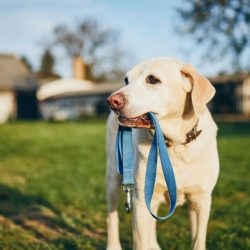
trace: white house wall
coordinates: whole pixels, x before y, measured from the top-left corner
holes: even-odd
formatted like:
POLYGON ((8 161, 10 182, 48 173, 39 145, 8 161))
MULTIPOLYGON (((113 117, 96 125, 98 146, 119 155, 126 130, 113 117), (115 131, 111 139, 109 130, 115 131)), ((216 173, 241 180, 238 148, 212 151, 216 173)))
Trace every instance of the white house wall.
POLYGON ((242 104, 243 112, 244 115, 250 115, 250 79, 246 79, 243 83, 242 88, 242 94, 243 100, 242 104))
POLYGON ((97 103, 101 101, 104 98, 101 96, 84 96, 86 97, 79 96, 71 97, 73 96, 70 97, 65 97, 52 100, 47 100, 42 102, 41 101, 39 106, 42 117, 46 120, 74 120, 88 116, 91 116, 96 115, 97 112, 96 107, 97 103))
POLYGON ((10 91, 5 91, 7 92, 0 92, 0 123, 4 123, 8 121, 11 118, 15 117, 16 110, 16 106, 15 97, 14 93, 10 91))

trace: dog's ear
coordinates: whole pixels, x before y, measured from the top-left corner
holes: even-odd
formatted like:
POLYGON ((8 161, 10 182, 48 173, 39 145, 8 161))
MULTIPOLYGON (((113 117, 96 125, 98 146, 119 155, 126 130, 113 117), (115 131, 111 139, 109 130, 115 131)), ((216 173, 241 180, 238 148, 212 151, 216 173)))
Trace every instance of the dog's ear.
POLYGON ((191 95, 193 107, 195 114, 198 116, 202 115, 205 112, 206 104, 211 100, 215 93, 215 89, 207 78, 199 74, 193 66, 189 64, 185 64, 181 69, 181 73, 183 74, 184 78, 184 85, 183 83, 184 88, 187 92, 191 92, 191 95))

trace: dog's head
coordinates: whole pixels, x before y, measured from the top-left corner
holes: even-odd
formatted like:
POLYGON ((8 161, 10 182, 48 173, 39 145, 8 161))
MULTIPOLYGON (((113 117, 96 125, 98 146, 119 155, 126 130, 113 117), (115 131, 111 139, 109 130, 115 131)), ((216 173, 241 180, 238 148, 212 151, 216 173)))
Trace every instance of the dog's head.
POLYGON ((155 113, 159 119, 177 116, 182 116, 186 113, 190 112, 197 116, 202 115, 206 109, 206 105, 211 99, 215 92, 214 88, 208 80, 197 72, 192 65, 184 64, 172 58, 158 58, 145 61, 135 66, 125 75, 125 86, 111 95, 108 99, 108 102, 111 109, 118 114, 119 122, 123 125, 131 127, 141 127, 148 128, 152 126, 146 114, 146 113, 151 112, 155 113))

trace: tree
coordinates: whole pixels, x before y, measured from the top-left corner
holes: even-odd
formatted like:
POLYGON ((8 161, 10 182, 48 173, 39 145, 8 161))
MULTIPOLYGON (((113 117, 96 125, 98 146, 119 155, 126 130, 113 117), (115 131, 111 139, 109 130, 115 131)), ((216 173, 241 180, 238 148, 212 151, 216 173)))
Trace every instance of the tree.
POLYGON ((180 25, 182 26, 182 31, 196 35, 196 41, 207 46, 207 56, 213 56, 227 53, 231 57, 231 61, 236 64, 239 64, 244 54, 249 52, 250 38, 250 0, 189 0, 191 1, 186 1, 178 11, 181 17, 182 21, 180 25))
POLYGON ((54 45, 63 47, 72 60, 75 56, 82 56, 87 64, 87 74, 89 80, 98 81, 114 81, 121 78, 121 76, 124 72, 125 68, 125 59, 128 59, 126 53, 119 48, 119 35, 115 30, 109 29, 105 29, 96 21, 92 19, 87 19, 77 24, 75 28, 70 28, 65 25, 60 25, 54 28, 54 45))
POLYGON ((28 58, 24 55, 23 54, 20 58, 20 59, 30 72, 31 70, 32 72, 32 68, 33 68, 31 63, 28 58))
POLYGON ((45 74, 54 74, 53 70, 54 68, 55 61, 54 57, 51 52, 50 49, 46 49, 42 55, 41 59, 40 72, 44 73, 45 74))

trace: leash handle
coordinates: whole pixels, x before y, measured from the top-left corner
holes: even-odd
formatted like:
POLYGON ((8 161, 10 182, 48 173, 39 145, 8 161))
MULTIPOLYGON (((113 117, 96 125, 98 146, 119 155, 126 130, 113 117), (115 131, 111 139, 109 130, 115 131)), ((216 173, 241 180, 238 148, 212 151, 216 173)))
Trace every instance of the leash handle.
POLYGON ((176 207, 176 184, 173 170, 171 162, 168 153, 164 138, 159 124, 156 117, 153 113, 148 113, 149 117, 153 123, 155 128, 155 132, 150 150, 148 159, 147 164, 146 176, 145 181, 145 199, 147 207, 149 211, 154 218, 158 220, 165 220, 170 217, 173 213, 176 207), (162 167, 164 176, 168 189, 170 201, 170 208, 166 216, 161 217, 154 214, 151 209, 151 202, 154 190, 156 174, 157 164, 158 152, 158 148, 162 167))

